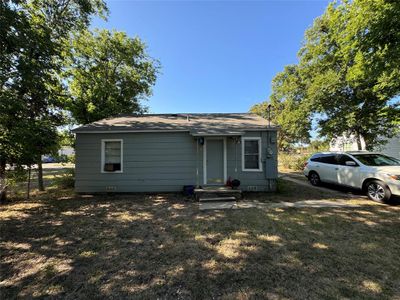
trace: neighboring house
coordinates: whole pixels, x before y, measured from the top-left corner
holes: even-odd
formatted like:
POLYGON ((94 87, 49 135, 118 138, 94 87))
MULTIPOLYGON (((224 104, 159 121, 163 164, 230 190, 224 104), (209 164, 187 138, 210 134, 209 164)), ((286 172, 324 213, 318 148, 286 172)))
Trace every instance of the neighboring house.
POLYGON ((67 146, 62 146, 64 147, 60 147, 62 148, 58 150, 58 155, 61 156, 70 156, 75 154, 74 148, 67 146))
MULTIPOLYGON (((353 151, 358 150, 357 146, 357 142, 354 136, 347 137, 343 136, 332 140, 330 143, 330 151, 353 151)), ((392 138, 388 139, 388 142, 384 145, 380 146, 376 151, 393 157, 400 158, 400 135, 392 138)), ((360 150, 365 150, 365 143, 363 139, 361 139, 362 149, 360 150)))
POLYGON ((54 163, 62 161, 63 160, 59 158, 67 156, 65 157, 71 156, 75 154, 74 148, 67 146, 62 146, 57 152, 57 156, 51 155, 42 155, 42 162, 47 163, 54 163))
POLYGON ((346 136, 345 134, 341 136, 336 138, 335 138, 330 141, 330 151, 350 151, 365 150, 366 147, 365 142, 361 137, 361 148, 363 149, 358 149, 358 147, 357 140, 355 135, 346 136))
POLYGON ((277 126, 268 126, 266 120, 253 114, 239 113, 223 113, 219 114, 161 114, 127 115, 103 120, 86 125, 73 130, 76 135, 76 178, 75 187, 77 192, 170 192, 181 191, 185 185, 203 186, 210 185, 224 186, 228 178, 241 180, 241 190, 260 191, 272 191, 276 190, 277 168, 277 126))

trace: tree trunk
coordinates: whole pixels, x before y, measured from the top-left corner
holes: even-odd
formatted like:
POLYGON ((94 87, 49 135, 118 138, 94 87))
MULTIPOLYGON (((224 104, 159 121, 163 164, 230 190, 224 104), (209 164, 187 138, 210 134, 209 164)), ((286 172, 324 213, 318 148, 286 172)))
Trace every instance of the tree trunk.
POLYGON ((357 149, 359 150, 363 150, 362 147, 361 135, 357 132, 356 135, 357 149))
POLYGON ((6 163, 5 159, 1 159, 0 157, 0 202, 5 202, 7 198, 7 194, 6 177, 6 163))
POLYGON ((30 193, 31 179, 31 166, 29 166, 28 172, 28 176, 27 191, 27 199, 31 198, 30 197, 30 193))
POLYGON ((43 180, 43 171, 41 159, 38 163, 38 169, 37 173, 38 177, 38 187, 39 191, 45 191, 43 180))
POLYGON ((364 140, 365 144, 365 150, 369 151, 373 151, 374 150, 369 147, 369 144, 367 140, 364 140))

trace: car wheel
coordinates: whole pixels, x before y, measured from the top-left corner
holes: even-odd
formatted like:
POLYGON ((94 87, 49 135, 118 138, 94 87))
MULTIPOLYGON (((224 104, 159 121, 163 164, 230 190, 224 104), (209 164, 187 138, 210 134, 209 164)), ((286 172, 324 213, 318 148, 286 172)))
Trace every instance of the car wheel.
POLYGON ((372 180, 374 181, 371 181, 366 184, 366 188, 367 196, 372 200, 378 202, 385 202, 389 200, 391 196, 391 193, 388 187, 382 181, 376 180, 372 180))
POLYGON ((309 180, 312 185, 316 186, 320 185, 321 181, 319 175, 315 172, 311 172, 309 175, 309 180))

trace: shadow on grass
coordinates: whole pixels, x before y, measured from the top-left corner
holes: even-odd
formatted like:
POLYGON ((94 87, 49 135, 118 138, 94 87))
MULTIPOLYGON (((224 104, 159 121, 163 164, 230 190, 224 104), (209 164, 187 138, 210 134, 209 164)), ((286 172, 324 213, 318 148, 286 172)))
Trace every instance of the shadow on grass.
MULTIPOLYGON (((307 200, 342 200, 347 196, 358 197, 368 199, 367 195, 362 190, 350 187, 321 182, 321 187, 331 190, 333 192, 327 191, 325 192, 312 186, 307 180, 306 182, 308 186, 301 185, 293 182, 282 179, 278 179, 278 193, 276 194, 260 193, 249 196, 249 199, 265 199, 265 201, 271 201, 275 202, 284 201, 293 202, 307 200)), ((385 203, 389 205, 400 205, 400 197, 396 196, 392 196, 390 200, 385 203)))
POLYGON ((306 186, 282 179, 278 179, 277 186, 277 193, 263 192, 248 192, 244 193, 244 200, 256 200, 262 202, 295 202, 309 200, 343 200, 344 196, 335 192, 322 192, 312 186, 306 186))
POLYGON ((15 203, 1 208, 1 277, 0 282, 1 294, 4 299, 19 297, 36 298, 44 297, 65 298, 171 298, 176 299, 203 298, 297 298, 394 298, 399 296, 399 241, 400 225, 398 208, 380 206, 352 209, 278 209, 267 211, 254 209, 231 211, 199 212, 195 203, 184 202, 177 195, 164 195, 84 196, 59 196, 57 200, 15 203))

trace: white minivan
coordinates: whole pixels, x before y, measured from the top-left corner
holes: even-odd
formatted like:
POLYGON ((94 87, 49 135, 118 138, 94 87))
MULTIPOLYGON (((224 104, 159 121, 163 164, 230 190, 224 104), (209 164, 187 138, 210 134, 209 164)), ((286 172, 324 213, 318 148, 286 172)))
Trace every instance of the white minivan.
POLYGON ((352 151, 350 152, 329 152, 317 153, 311 156, 304 168, 304 174, 313 185, 318 185, 322 182, 331 183, 361 189, 366 192, 369 198, 375 201, 383 202, 389 200, 392 195, 400 196, 400 160, 382 154, 363 151, 352 151))

